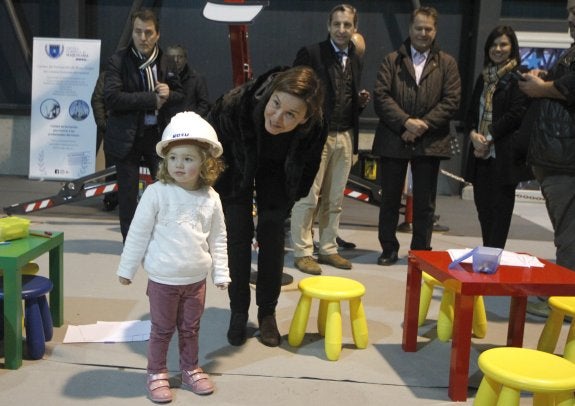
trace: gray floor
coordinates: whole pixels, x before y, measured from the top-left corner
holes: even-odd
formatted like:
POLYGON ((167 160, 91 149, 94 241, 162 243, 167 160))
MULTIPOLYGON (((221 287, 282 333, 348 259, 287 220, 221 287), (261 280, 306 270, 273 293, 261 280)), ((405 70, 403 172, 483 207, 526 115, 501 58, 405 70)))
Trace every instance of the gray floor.
MULTIPOLYGON (((339 362, 326 361, 322 340, 315 332, 315 302, 302 347, 291 348, 286 337, 299 296, 296 283, 284 287, 277 310, 278 325, 284 339, 280 348, 266 348, 254 336, 242 347, 229 347, 225 337, 229 316, 227 294, 210 285, 201 329, 200 346, 201 366, 212 375, 217 388, 211 396, 201 397, 182 389, 174 389, 174 404, 237 405, 346 405, 355 403, 369 405, 439 405, 452 403, 447 395, 450 344, 436 340, 435 329, 439 295, 433 299, 428 321, 421 329, 417 353, 403 353, 401 343, 407 252, 410 234, 398 234, 401 242, 400 261, 394 266, 385 268, 375 265, 380 250, 377 239, 377 208, 365 203, 346 198, 340 235, 358 245, 357 249, 341 253, 353 262, 353 270, 346 271, 324 266, 324 274, 351 277, 363 283, 367 289, 363 302, 368 320, 370 343, 366 350, 354 349, 349 324, 345 318, 349 308, 343 304, 343 348, 339 362)), ((116 212, 102 213, 100 197, 33 213, 27 216, 35 229, 61 231, 65 232, 65 325, 56 329, 54 339, 49 343, 44 359, 37 361, 26 360, 19 370, 0 369, 0 405, 23 404, 39 401, 49 405, 74 405, 78 404, 111 405, 150 404, 145 392, 146 343, 84 344, 62 344, 67 326, 89 324, 99 321, 119 321, 149 318, 145 289, 146 275, 141 269, 130 287, 117 283, 115 271, 122 248, 116 212)), ((517 203, 507 249, 529 253, 548 259, 554 259, 552 234, 544 205, 540 203, 517 203)), ((433 249, 474 247, 480 244, 479 229, 473 202, 455 197, 440 196, 437 201, 440 223, 449 227, 450 232, 433 234, 433 249)), ((471 404, 481 375, 475 362, 480 351, 505 344, 508 298, 485 298, 489 324, 486 338, 472 340, 469 398, 465 404, 471 404)), ((0 207, 45 197, 58 192, 60 183, 33 181, 23 178, 0 176, 0 207)), ((535 348, 544 319, 528 316, 524 343, 526 347, 535 348)), ((293 257, 289 246, 285 261, 286 271, 297 281, 306 276, 293 268, 293 257)), ((176 387, 178 364, 176 342, 170 348, 169 365, 176 387)), ((255 308, 250 313, 250 333, 256 333, 255 308)), ((42 273, 47 273, 47 255, 38 260, 42 273)), ((557 352, 561 351, 567 332, 565 323, 557 352)), ((532 404, 526 396, 521 404, 532 404)))

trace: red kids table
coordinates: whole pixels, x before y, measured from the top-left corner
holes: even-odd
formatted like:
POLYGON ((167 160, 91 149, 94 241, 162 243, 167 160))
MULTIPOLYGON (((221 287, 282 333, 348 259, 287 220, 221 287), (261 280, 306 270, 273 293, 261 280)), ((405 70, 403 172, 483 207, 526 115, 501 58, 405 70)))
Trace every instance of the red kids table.
POLYGON ((465 401, 467 397, 474 296, 511 296, 507 341, 507 346, 521 347, 523 343, 524 328, 527 300, 527 296, 575 296, 575 272, 542 259, 543 267, 515 267, 500 265, 495 274, 474 273, 471 269, 471 264, 461 264, 464 270, 447 269, 452 260, 447 251, 409 251, 404 316, 402 349, 407 352, 415 352, 417 348, 419 303, 422 279, 422 272, 426 272, 438 280, 455 293, 453 334, 451 352, 448 395, 454 401, 465 401))

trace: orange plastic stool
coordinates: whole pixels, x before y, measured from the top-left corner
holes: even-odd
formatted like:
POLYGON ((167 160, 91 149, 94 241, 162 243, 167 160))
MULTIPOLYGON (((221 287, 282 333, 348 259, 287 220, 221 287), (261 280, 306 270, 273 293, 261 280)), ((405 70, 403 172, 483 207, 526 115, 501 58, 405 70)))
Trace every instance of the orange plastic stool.
MULTIPOLYGON (((453 330, 454 308, 454 293, 444 287, 442 283, 427 273, 423 272, 422 275, 423 283, 421 289, 419 311, 418 322, 418 326, 422 326, 427 317, 431 300, 433 295, 433 291, 436 286, 442 288, 443 291, 437 325, 437 335, 440 340, 445 342, 451 339, 453 330)), ((485 338, 487 327, 487 322, 484 302, 482 296, 474 296, 473 333, 477 338, 485 338)))
POLYGON ((541 351, 514 347, 501 347, 487 350, 478 357, 478 364, 484 376, 478 389, 474 403, 475 406, 519 406, 521 390, 533 393, 533 405, 542 406, 574 406, 574 400, 573 393, 575 389, 575 364, 561 357, 541 351))
POLYGON ((570 316, 572 319, 567 339, 564 350, 563 357, 575 363, 575 297, 567 297, 553 296, 548 298, 548 303, 551 311, 540 336, 537 349, 543 351, 550 353, 554 352, 556 347, 565 316, 570 316))
POLYGON ((367 347, 368 341, 368 327, 361 298, 365 292, 365 287, 360 283, 351 279, 332 276, 316 276, 306 278, 300 281, 298 287, 301 292, 301 296, 292 320, 289 332, 288 341, 291 346, 296 347, 300 346, 304 337, 311 306, 312 298, 320 299, 317 326, 319 334, 325 337, 325 352, 328 360, 337 361, 340 355, 342 344, 342 328, 340 300, 349 300, 351 325, 354 342, 357 348, 363 349, 367 347))

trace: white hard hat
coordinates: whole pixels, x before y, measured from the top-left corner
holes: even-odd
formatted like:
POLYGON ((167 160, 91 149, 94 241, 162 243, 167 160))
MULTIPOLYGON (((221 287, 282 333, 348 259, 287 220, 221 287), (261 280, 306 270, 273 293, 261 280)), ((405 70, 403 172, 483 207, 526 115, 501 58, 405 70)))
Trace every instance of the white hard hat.
POLYGON ((181 140, 194 140, 208 144, 210 147, 210 152, 213 157, 219 157, 223 151, 222 145, 218 140, 217 135, 214 129, 209 123, 196 113, 188 111, 179 113, 174 116, 163 132, 161 141, 156 144, 156 151, 159 156, 164 158, 164 151, 170 143, 181 140))

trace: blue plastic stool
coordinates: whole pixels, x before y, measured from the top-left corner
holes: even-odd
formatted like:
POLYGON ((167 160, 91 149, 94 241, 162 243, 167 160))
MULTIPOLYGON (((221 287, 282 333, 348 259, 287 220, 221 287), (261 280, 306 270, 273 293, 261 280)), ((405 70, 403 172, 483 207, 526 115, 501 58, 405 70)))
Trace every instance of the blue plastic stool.
MULTIPOLYGON (((35 275, 23 275, 22 280, 22 298, 25 302, 24 318, 24 322, 26 337, 26 346, 29 359, 41 359, 45 353, 45 342, 51 340, 53 335, 53 324, 51 315, 46 296, 53 288, 53 284, 48 278, 35 275)), ((4 298, 3 283, 3 278, 0 278, 0 315, 3 315, 3 302, 4 298)), ((3 320, 0 324, 0 331, 2 337, 3 335, 3 320)))

